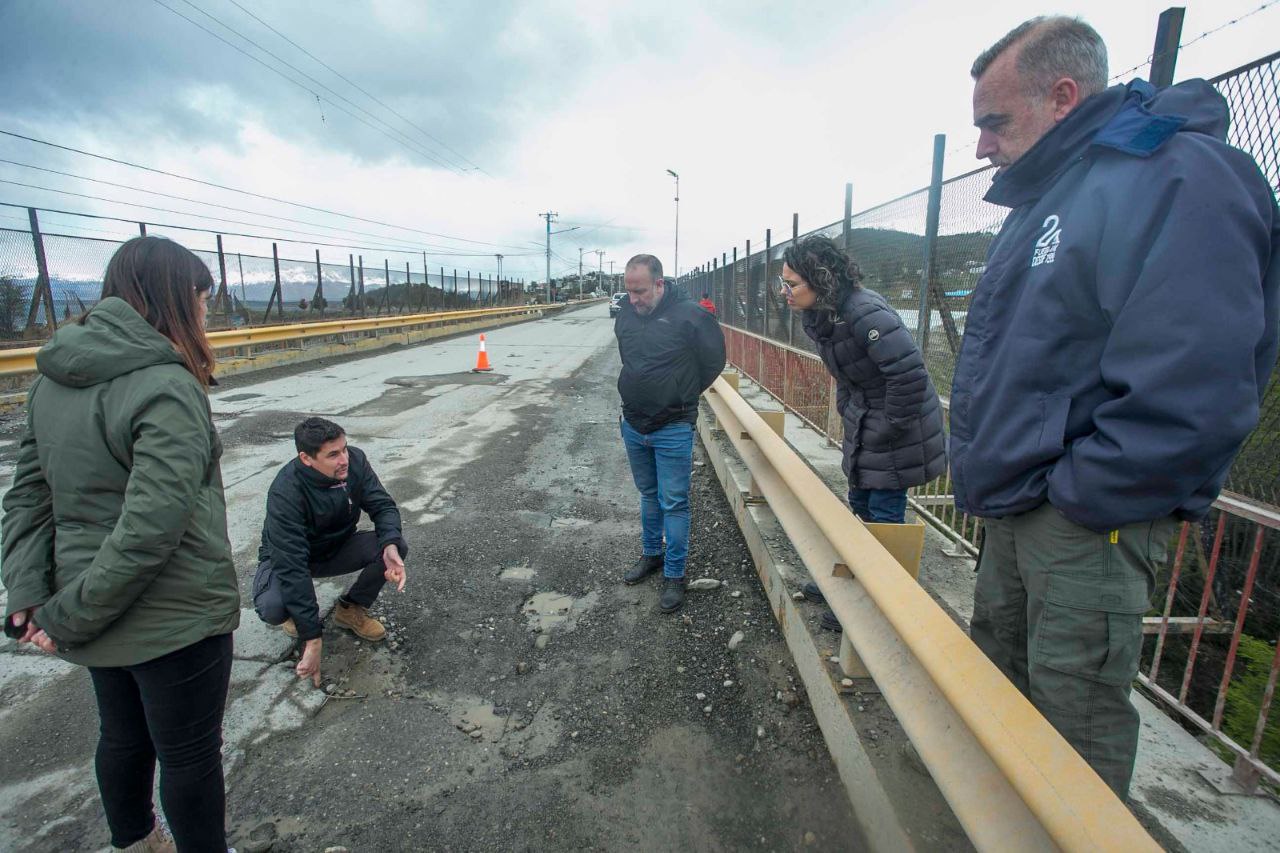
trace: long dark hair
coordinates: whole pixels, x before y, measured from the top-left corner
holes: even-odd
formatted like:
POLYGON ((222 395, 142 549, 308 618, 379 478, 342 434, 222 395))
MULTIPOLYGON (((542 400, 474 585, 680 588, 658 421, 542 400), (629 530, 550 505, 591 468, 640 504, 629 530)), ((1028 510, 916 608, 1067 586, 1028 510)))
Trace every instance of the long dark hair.
POLYGON ((784 253, 784 262, 814 290, 817 299, 814 310, 835 311, 848 294, 859 288, 863 277, 858 265, 830 238, 820 235, 811 235, 789 246, 784 253))
POLYGON ((209 269, 194 253, 177 243, 161 237, 148 236, 133 238, 121 245, 109 262, 104 276, 102 298, 117 297, 128 303, 154 328, 171 341, 187 369, 205 386, 210 384, 215 362, 214 354, 198 318, 198 303, 201 293, 212 290, 214 283, 209 269))

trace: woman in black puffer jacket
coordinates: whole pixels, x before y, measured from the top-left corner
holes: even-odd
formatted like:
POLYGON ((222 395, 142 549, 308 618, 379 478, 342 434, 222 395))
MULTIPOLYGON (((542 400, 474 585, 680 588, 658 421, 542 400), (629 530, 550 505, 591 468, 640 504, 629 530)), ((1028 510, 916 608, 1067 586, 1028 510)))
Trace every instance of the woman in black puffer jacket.
MULTIPOLYGON (((786 249, 779 286, 791 309, 803 309, 803 326, 837 384, 837 407, 844 425, 843 469, 849 480, 849 505, 863 521, 904 524, 908 489, 926 483, 941 475, 946 469, 944 426, 940 401, 912 335, 881 295, 860 286, 861 274, 856 263, 828 237, 812 236, 786 249)), ((839 629, 830 613, 823 626, 839 629)), ((805 593, 817 598, 816 585, 809 584, 805 593)))

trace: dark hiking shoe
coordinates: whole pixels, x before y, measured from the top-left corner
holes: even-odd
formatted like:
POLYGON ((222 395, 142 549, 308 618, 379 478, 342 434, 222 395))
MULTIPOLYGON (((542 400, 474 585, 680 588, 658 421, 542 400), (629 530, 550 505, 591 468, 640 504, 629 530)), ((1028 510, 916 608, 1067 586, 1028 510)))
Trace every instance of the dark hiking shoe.
POLYGON ((623 581, 626 585, 634 585, 643 581, 650 575, 663 570, 665 557, 661 554, 656 555, 640 557, 631 569, 624 574, 623 581))
POLYGON ((842 632, 842 626, 833 611, 828 609, 823 613, 820 624, 821 629, 837 632, 842 632))
POLYGON ((804 584, 802 589, 805 597, 808 601, 821 604, 825 603, 825 598, 815 582, 809 581, 804 584))
POLYGON ((664 613, 671 613, 681 608, 685 599, 686 580, 684 577, 676 578, 664 577, 659 603, 660 610, 664 613))

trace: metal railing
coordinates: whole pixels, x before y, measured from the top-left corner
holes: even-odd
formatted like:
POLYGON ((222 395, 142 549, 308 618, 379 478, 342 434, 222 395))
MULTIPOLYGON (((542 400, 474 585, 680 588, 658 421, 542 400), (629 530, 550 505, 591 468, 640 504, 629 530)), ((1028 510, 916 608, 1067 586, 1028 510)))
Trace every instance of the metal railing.
MULTIPOLYGON (((1280 577, 1280 511, 1232 493, 1223 493, 1205 522, 1183 524, 1172 568, 1158 578, 1156 600, 1165 602, 1162 612, 1145 618, 1143 668, 1137 680, 1153 697, 1210 738, 1222 756, 1232 762, 1232 780, 1244 790, 1254 791, 1262 780, 1280 786, 1280 721, 1270 718, 1280 664, 1280 596, 1275 584, 1280 577), (1181 667, 1176 680, 1170 678, 1169 661, 1181 667)), ((808 424, 837 444, 843 435, 832 380, 818 357, 739 329, 724 327, 729 362, 808 424)), ((957 553, 977 557, 980 521, 956 510, 948 474, 908 493, 913 510, 958 545, 957 553)))
MULTIPOLYGON (((845 629, 844 636, 868 670, 972 842, 981 850, 1155 850, 1159 848, 1115 794, 944 611, 759 414, 721 376, 705 396, 716 422, 751 473, 752 493, 759 492, 845 629)), ((873 849, 904 849, 912 846, 895 822, 878 814, 861 814, 873 849)), ((851 789, 850 800, 866 802, 865 795, 851 789)))

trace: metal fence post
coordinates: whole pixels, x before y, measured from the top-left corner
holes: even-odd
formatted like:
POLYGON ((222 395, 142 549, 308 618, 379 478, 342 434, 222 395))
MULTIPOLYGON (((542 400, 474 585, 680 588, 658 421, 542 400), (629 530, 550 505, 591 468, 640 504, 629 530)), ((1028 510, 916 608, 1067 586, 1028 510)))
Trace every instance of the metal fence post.
POLYGON ((851 183, 846 183, 845 188, 844 213, 843 224, 843 244, 844 250, 848 253, 851 249, 851 231, 853 187, 851 183))
POLYGON ((311 306, 312 310, 318 310, 323 317, 325 306, 325 300, 323 290, 323 272, 319 250, 315 249, 315 257, 317 276, 317 286, 313 296, 311 306))
POLYGON ((770 337, 770 314, 769 307, 772 300, 771 257, 771 229, 766 229, 764 260, 763 301, 763 323, 762 332, 765 337, 770 337))
POLYGON ((1155 41, 1153 49, 1149 82, 1156 88, 1164 88, 1172 85, 1179 48, 1185 9, 1181 7, 1174 7, 1165 10, 1159 16, 1155 41))
POLYGON ((375 310, 375 317, 379 314, 383 307, 387 309, 389 316, 391 313, 391 303, 390 299, 391 285, 389 270, 389 260, 384 257, 384 291, 379 308, 375 310))
POLYGON ((751 275, 751 243, 749 239, 745 243, 744 268, 744 286, 747 315, 744 325, 748 330, 752 330, 752 324, 757 313, 756 294, 752 286, 751 275))
POLYGON ((719 268, 717 261, 713 259, 710 265, 710 290, 712 294, 712 299, 719 307, 722 319, 727 319, 724 313, 726 306, 722 295, 720 291, 718 274, 719 268))
POLYGON ((46 324, 51 328, 57 330, 57 321, 43 239, 39 226, 38 216, 35 208, 28 208, 30 228, 37 264, 38 276, 36 286, 32 292, 25 331, 32 331, 36 321, 40 302, 44 300, 46 307, 46 324))
POLYGON ((933 283, 933 271, 940 207, 942 174, 945 151, 945 134, 936 134, 934 138, 934 148, 931 179, 927 205, 926 228, 924 238, 924 255, 919 290, 919 303, 917 323, 917 345, 927 361, 928 341, 931 322, 929 299, 933 283))
POLYGON ((349 254, 350 282, 349 292, 346 299, 350 304, 350 310, 354 311, 355 307, 356 283, 356 276, 354 258, 354 254, 349 254))
POLYGON ((361 317, 365 317, 365 287, 362 254, 358 258, 358 290, 356 299, 361 317))
MULTIPOLYGON (((788 304, 788 325, 787 340, 789 346, 794 346, 795 330, 795 313, 788 304)), ((798 241, 798 212, 793 212, 792 235, 792 246, 798 241)))
POLYGON ((467 284, 466 307, 471 308, 471 303, 472 284, 471 277, 471 271, 467 270, 467 284))
POLYGON ((440 288, 441 294, 440 309, 442 313, 447 310, 447 301, 445 285, 446 280, 444 267, 440 266, 440 288))
POLYGON ((230 327, 231 302, 228 290, 226 275, 226 266, 222 238, 219 233, 216 237, 216 246, 220 279, 218 295, 215 300, 215 313, 218 304, 221 304, 225 323, 230 327))
POLYGON ((458 277, 456 268, 454 268, 452 273, 454 289, 453 294, 453 306, 455 310, 458 308, 458 277))
MULTIPOLYGON (((736 323, 738 312, 737 278, 738 256, 738 250, 736 246, 732 249, 732 265, 729 277, 730 296, 729 297, 736 323)), ((744 315, 743 320, 743 324, 740 328, 746 328, 746 318, 744 315)))
POLYGON ((278 248, 277 244, 273 242, 274 288, 268 302, 264 316, 264 322, 268 321, 273 302, 278 305, 278 316, 282 321, 284 316, 283 307, 283 299, 278 254, 278 248))

